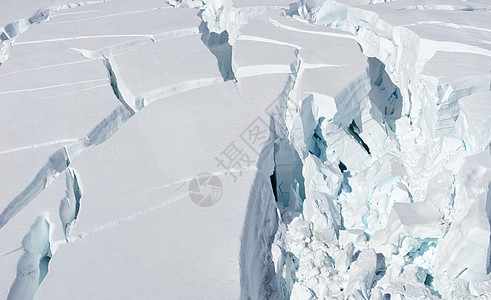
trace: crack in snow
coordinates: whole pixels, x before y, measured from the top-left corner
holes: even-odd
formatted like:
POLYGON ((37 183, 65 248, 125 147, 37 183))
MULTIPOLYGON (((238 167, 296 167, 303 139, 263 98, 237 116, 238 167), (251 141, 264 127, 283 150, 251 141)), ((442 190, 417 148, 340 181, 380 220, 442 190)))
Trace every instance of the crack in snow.
POLYGON ((102 78, 100 79, 96 79, 83 81, 68 83, 61 84, 44 87, 35 88, 25 89, 10 91, 0 92, 0 95, 10 94, 26 92, 31 92, 35 91, 51 89, 61 87, 77 85, 96 82, 107 81, 107 78, 102 78))
POLYGON ((0 155, 16 152, 26 150, 38 148, 45 147, 58 144, 62 144, 71 143, 79 141, 79 139, 62 139, 64 140, 59 140, 53 141, 37 144, 26 146, 5 150, 0 151, 0 155))

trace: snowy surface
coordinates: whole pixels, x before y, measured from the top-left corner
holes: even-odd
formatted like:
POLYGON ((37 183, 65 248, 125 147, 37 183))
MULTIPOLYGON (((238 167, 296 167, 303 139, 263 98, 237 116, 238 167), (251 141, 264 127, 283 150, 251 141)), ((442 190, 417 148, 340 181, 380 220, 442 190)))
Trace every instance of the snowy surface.
POLYGON ((273 0, 174 0, 14 1, 0 0, 0 168, 0 299, 439 299, 491 298, 491 2, 483 0, 371 0, 273 0))

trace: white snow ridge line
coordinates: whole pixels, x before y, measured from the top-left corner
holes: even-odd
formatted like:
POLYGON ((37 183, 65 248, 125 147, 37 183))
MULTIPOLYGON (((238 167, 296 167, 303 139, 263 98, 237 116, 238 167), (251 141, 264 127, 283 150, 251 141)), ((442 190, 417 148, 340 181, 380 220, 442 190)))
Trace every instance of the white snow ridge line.
POLYGON ((18 46, 24 45, 35 44, 53 42, 67 41, 76 40, 95 39, 108 38, 112 38, 133 37, 144 37, 148 38, 153 39, 153 35, 139 34, 136 34, 132 35, 105 35, 85 36, 75 37, 61 38, 55 39, 41 40, 33 41, 21 42, 14 44, 18 46))
POLYGON ((58 144, 62 144, 71 143, 79 141, 79 139, 67 139, 63 140, 60 140, 48 142, 37 144, 21 147, 16 148, 7 150, 0 151, 0 155, 16 152, 26 150, 38 148, 45 147, 58 144))
POLYGON ((103 78, 99 79, 90 80, 60 84, 50 86, 35 88, 25 89, 10 91, 0 92, 0 95, 10 94, 26 92, 30 92, 44 90, 56 88, 69 86, 78 85, 89 83, 105 81, 109 81, 108 80, 107 78, 103 78))
POLYGON ((76 241, 92 234, 97 233, 104 230, 109 229, 122 224, 132 221, 161 209, 175 202, 185 198, 188 196, 188 191, 175 197, 171 199, 168 199, 161 203, 156 205, 140 211, 134 214, 106 224, 101 225, 89 230, 74 236, 68 238, 69 243, 76 241))
POLYGON ((239 78, 249 77, 270 74, 280 74, 284 73, 289 74, 290 72, 290 65, 271 65, 265 64, 267 65, 257 65, 241 67, 237 69, 236 73, 236 77, 239 78))
POLYGON ((252 41, 268 43, 274 44, 287 46, 292 47, 296 49, 302 49, 302 47, 301 46, 290 43, 280 41, 272 39, 254 36, 244 35, 240 35, 238 39, 238 40, 245 41, 252 41))

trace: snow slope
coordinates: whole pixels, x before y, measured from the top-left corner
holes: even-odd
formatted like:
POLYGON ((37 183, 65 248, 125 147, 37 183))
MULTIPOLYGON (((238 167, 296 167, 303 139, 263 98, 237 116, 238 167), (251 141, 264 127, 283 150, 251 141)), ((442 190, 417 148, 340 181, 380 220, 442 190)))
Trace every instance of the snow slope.
POLYGON ((4 2, 0 14, 0 100, 3 104, 0 129, 0 177, 0 299, 421 299, 489 298, 491 294, 491 151, 491 31, 490 4, 479 0, 422 1, 316 0, 248 0, 168 1, 148 0, 4 2))

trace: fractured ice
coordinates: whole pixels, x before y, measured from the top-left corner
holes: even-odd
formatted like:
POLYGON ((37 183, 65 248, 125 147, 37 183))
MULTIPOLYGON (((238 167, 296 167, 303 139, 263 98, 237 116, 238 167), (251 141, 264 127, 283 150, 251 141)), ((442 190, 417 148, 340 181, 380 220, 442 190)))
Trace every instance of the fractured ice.
MULTIPOLYGON (((483 297, 490 296, 490 255, 489 182, 491 174, 489 144, 491 136, 479 128, 480 147, 469 149, 466 143, 474 143, 474 136, 466 134, 468 122, 460 99, 489 95, 489 70, 482 72, 479 79, 471 72, 440 82, 437 77, 454 70, 443 62, 429 73, 424 64, 438 60, 441 53, 464 52, 459 47, 439 48, 433 53, 428 31, 418 31, 420 37, 408 27, 395 26, 383 20, 384 15, 394 23, 402 22, 388 16, 400 1, 386 6, 360 8, 330 1, 301 1, 286 11, 289 15, 312 23, 341 29, 353 33, 368 59, 366 72, 347 86, 347 90, 328 95, 320 95, 314 90, 306 90, 302 97, 298 94, 285 100, 302 104, 300 110, 284 133, 279 126, 271 141, 275 146, 275 179, 273 188, 278 196, 279 230, 268 233, 274 237, 272 252, 276 273, 276 278, 269 278, 269 288, 278 293, 270 298, 315 299, 408 299, 483 297), (301 198, 296 191, 299 184, 305 191, 301 198), (282 200, 283 191, 290 191, 286 200, 282 200), (469 193, 473 186, 480 186, 480 190, 469 193), (286 156, 291 150, 299 154, 286 156)), ((489 55, 488 46, 474 50, 485 57, 489 55)), ((475 120, 489 120, 489 106, 480 106, 488 112, 475 120)), ((246 285, 243 295, 250 295, 246 285)))
POLYGON ((299 0, 239 0, 100 1, 69 3, 20 3, 18 8, 8 4, 0 13, 0 96, 3 103, 1 160, 4 165, 0 222, 0 298, 17 299, 90 298, 95 294, 111 299, 130 298, 229 299, 452 299, 489 298, 491 294, 491 50, 490 5, 478 0, 423 1, 299 0), (226 173, 210 158, 219 153, 258 116, 269 122, 270 135, 257 160, 256 168, 237 169, 245 177, 228 186, 226 173), (179 200, 186 198, 185 184, 204 171, 215 174, 224 183, 223 198, 207 210, 179 200))

